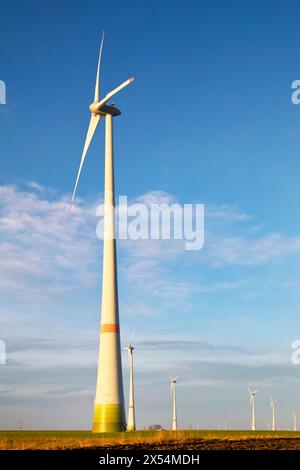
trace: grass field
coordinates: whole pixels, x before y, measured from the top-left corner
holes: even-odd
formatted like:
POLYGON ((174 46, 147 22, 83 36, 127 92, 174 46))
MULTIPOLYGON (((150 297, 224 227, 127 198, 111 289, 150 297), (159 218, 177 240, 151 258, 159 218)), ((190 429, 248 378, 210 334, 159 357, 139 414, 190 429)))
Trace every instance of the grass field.
POLYGON ((214 431, 206 430, 199 431, 185 430, 183 431, 143 431, 109 434, 94 434, 88 431, 0 431, 0 450, 13 449, 17 450, 36 449, 52 450, 99 449, 134 450, 158 450, 162 449, 173 450, 177 449, 194 450, 263 450, 267 449, 282 450, 300 450, 300 432, 284 431, 214 431))

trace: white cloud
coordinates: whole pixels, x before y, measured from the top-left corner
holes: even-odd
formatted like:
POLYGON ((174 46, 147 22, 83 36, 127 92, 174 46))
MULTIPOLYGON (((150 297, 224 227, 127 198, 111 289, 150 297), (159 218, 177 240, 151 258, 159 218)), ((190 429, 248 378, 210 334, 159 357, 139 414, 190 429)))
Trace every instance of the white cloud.
POLYGON ((248 221, 253 220, 253 217, 245 213, 240 212, 237 207, 233 207, 226 204, 222 204, 224 205, 216 206, 212 205, 207 212, 207 217, 213 220, 218 221, 222 223, 231 223, 244 222, 248 221))
MULTIPOLYGON (((69 199, 66 195, 60 196, 33 181, 29 184, 30 190, 23 190, 14 185, 0 186, 0 291, 7 296, 10 292, 25 300, 42 299, 56 295, 64 295, 79 287, 82 289, 97 285, 99 258, 101 243, 97 240, 95 231, 97 222, 95 202, 86 203, 80 200, 71 211, 67 211, 69 199)), ((183 241, 150 240, 128 241, 119 241, 119 250, 121 254, 121 273, 125 282, 134 284, 136 289, 136 297, 133 302, 145 306, 139 311, 154 311, 153 307, 143 301, 144 294, 151 291, 153 295, 162 298, 172 298, 174 303, 185 302, 197 293, 211 293, 224 290, 237 289, 248 283, 247 279, 230 280, 226 279, 209 284, 185 279, 184 271, 174 268, 174 263, 184 262, 195 266, 204 264, 208 266, 256 266, 300 254, 300 237, 292 237, 279 233, 258 234, 252 230, 258 223, 252 224, 252 217, 227 205, 207 207, 206 216, 208 220, 205 247, 199 253, 186 255, 183 241), (240 222, 243 226, 243 235, 237 234, 240 222), (226 225, 226 233, 222 228, 222 224, 226 225)), ((174 196, 162 191, 151 191, 137 197, 135 200, 147 204, 166 202, 171 203, 176 201, 174 196)))
POLYGON ((153 190, 145 193, 137 197, 136 198, 136 202, 138 202, 144 204, 149 207, 152 204, 171 204, 175 202, 176 202, 176 200, 175 196, 169 193, 159 190, 153 190))
POLYGON ((280 261, 288 257, 300 255, 300 237, 292 237, 279 233, 269 233, 253 239, 252 237, 240 236, 225 236, 223 237, 219 234, 210 234, 208 238, 206 254, 210 262, 215 265, 257 266, 266 264, 273 261, 280 261))
POLYGON ((44 191, 44 187, 38 183, 34 181, 30 181, 32 182, 28 182, 27 185, 30 188, 35 190, 39 192, 43 192, 44 191))
POLYGON ((67 212, 68 202, 66 197, 47 198, 45 194, 38 194, 28 191, 23 191, 15 185, 0 187, 0 279, 4 282, 0 282, 0 290, 6 294, 13 289, 13 294, 25 299, 46 297, 72 289, 80 283, 81 286, 88 285, 93 281, 95 266, 94 256, 96 248, 95 222, 93 205, 80 204, 71 212, 67 212))

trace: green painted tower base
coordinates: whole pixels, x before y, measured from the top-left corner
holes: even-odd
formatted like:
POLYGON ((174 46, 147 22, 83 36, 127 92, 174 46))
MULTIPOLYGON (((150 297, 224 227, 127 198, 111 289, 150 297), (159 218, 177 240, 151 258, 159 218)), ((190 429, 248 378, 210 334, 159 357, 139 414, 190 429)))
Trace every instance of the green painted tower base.
POLYGON ((96 404, 94 409, 93 432, 98 433, 105 433, 122 432, 126 430, 125 412, 123 404, 96 404))

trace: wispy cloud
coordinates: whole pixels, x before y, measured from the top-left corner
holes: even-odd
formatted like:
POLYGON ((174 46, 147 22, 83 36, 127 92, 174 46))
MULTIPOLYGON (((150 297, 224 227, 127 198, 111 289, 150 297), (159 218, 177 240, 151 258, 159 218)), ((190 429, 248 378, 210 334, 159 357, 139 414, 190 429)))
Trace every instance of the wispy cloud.
POLYGON ((0 191, 0 279, 4 282, 0 282, 0 289, 7 295, 10 289, 21 298, 42 298, 73 289, 79 284, 84 287, 93 281, 94 268, 95 264, 93 256, 96 246, 94 206, 81 204, 71 213, 67 211, 67 196, 52 198, 43 193, 22 190, 16 186, 1 186, 0 191))
MULTIPOLYGON (((29 300, 67 294, 80 286, 81 289, 96 285, 98 273, 98 264, 100 243, 95 233, 97 221, 95 201, 79 201, 72 211, 67 210, 69 199, 68 195, 59 195, 35 182, 29 182, 26 190, 14 185, 0 186, 0 289, 6 297, 11 292, 21 298, 29 300)), ((251 217, 234 207, 223 205, 207 207, 206 212, 207 224, 204 250, 188 256, 190 265, 204 265, 208 267, 229 266, 258 266, 300 254, 300 237, 271 232, 262 234, 253 230, 258 223, 251 217), (239 227, 242 223, 243 236, 239 234, 239 227)), ((121 257, 121 273, 127 283, 134 283, 137 292, 142 298, 133 300, 140 303, 145 292, 151 291, 153 296, 168 297, 182 302, 199 293, 207 294, 216 292, 242 288, 249 282, 248 275, 243 279, 225 279, 213 283, 193 282, 185 278, 184 273, 174 267, 174 263, 188 263, 183 241, 151 240, 128 240, 119 242, 121 257)), ((176 200, 175 196, 162 191, 150 191, 134 199, 147 205, 154 203, 172 203, 176 200)), ((144 311, 152 309, 145 306, 144 311)))
POLYGON ((211 205, 207 213, 207 217, 212 220, 221 223, 231 224, 233 223, 250 221, 254 219, 254 217, 248 214, 241 212, 237 207, 233 207, 225 204, 218 206, 211 205))
POLYGON ((39 192, 43 192, 45 188, 40 184, 34 181, 31 181, 27 183, 27 186, 30 188, 35 190, 39 192))
MULTIPOLYGON (((180 377, 179 386, 195 387, 215 385, 248 385, 249 381, 269 386, 283 379, 298 380, 298 368, 292 365, 289 359, 289 351, 276 348, 247 348, 211 343, 195 340, 184 339, 180 334, 174 339, 162 336, 158 339, 142 337, 135 341, 137 356, 135 363, 139 386, 149 382, 153 388, 168 383, 167 378, 170 371, 175 371, 180 377)), ((97 342, 91 333, 85 332, 81 337, 75 337, 66 341, 50 337, 32 338, 20 338, 9 341, 8 346, 9 359, 7 365, 2 368, 0 396, 10 400, 45 400, 49 398, 92 397, 94 392, 97 357, 97 342)), ((128 368, 125 361, 125 370, 128 368)))
MULTIPOLYGON (((40 399, 46 402, 51 398, 92 399, 96 372, 98 341, 98 332, 94 322, 98 323, 99 309, 95 303, 93 322, 88 323, 89 314, 83 293, 87 293, 87 300, 95 290, 99 300, 100 255, 100 243, 96 236, 96 200, 79 200, 72 211, 67 211, 69 197, 33 182, 24 189, 14 185, 0 186, 0 289, 3 301, 0 313, 1 335, 6 336, 8 361, 2 372, 2 397, 8 403, 40 399)), ((151 315, 161 319, 165 312, 178 317, 198 310, 201 298, 213 299, 220 295, 233 295, 250 290, 253 282, 251 267, 283 262, 300 254, 300 237, 267 231, 265 226, 235 207, 220 205, 206 208, 206 241, 203 251, 186 255, 182 241, 129 240, 118 243, 120 287, 122 316, 131 322, 136 315, 151 322, 151 315), (204 276, 204 269, 208 272, 215 275, 204 276)), ((165 384, 168 373, 176 369, 186 387, 234 384, 243 386, 249 382, 279 383, 282 377, 296 381, 297 368, 290 366, 289 351, 274 349, 270 350, 211 343, 202 340, 201 332, 191 331, 191 336, 143 336, 136 339, 137 351, 136 371, 140 386, 151 381, 152 387, 165 384)), ((153 203, 177 201, 175 196, 161 191, 152 191, 137 197, 134 201, 153 203)), ((292 289, 295 284, 286 283, 280 285, 292 289)))
POLYGON ((223 237, 218 234, 209 234, 209 238, 206 247, 206 254, 209 262, 216 266, 232 265, 241 266, 260 266, 274 261, 283 260, 289 257, 296 256, 300 256, 300 237, 292 237, 279 233, 268 233, 255 238, 244 236, 227 236, 223 237))

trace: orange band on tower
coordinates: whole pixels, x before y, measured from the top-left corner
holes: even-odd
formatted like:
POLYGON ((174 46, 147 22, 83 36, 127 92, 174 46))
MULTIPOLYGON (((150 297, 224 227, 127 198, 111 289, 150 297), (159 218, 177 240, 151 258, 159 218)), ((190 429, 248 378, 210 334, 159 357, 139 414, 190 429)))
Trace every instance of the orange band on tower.
POLYGON ((119 333, 119 325, 115 323, 111 324, 102 324, 101 327, 101 332, 108 333, 119 333))

